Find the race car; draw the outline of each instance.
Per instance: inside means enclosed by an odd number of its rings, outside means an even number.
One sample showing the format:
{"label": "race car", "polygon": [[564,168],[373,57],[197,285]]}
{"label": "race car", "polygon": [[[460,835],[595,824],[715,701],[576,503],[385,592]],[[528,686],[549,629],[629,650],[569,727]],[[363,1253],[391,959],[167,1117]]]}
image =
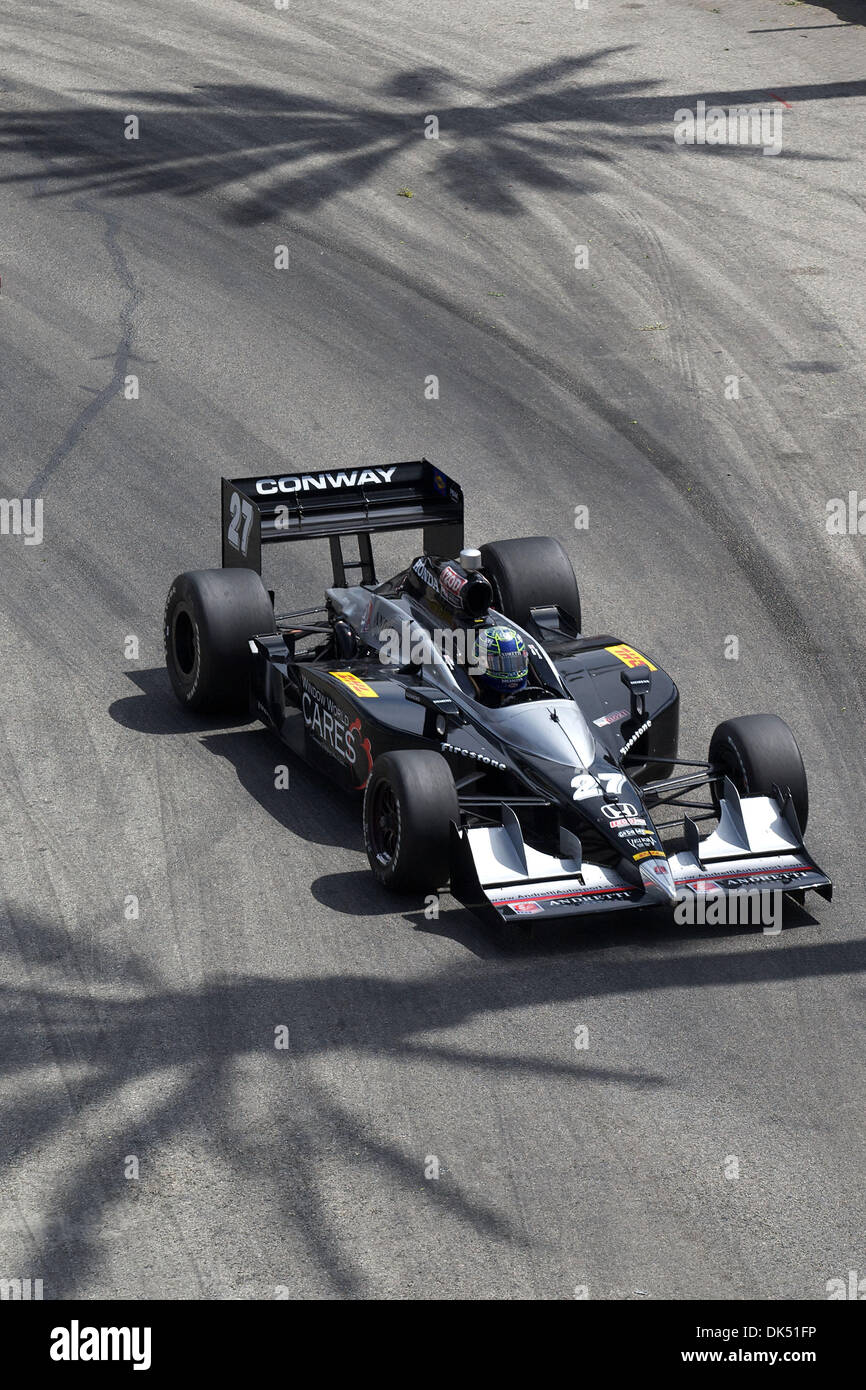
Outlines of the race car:
{"label": "race car", "polygon": [[[717,725],[705,761],[683,760],[678,753],[679,693],[673,679],[639,649],[617,636],[583,634],[578,586],[570,560],[558,539],[532,537],[465,546],[463,489],[425,458],[394,465],[222,480],[222,568],[187,572],[174,579],[166,602],[164,628],[167,668],[181,705],[211,715],[248,715],[269,727],[300,757],[361,799],[365,845],[372,873],[386,889],[422,896],[447,888],[461,903],[509,928],[528,919],[670,906],[690,894],[777,890],[803,901],[807,888],[830,898],[832,885],[804,845],[809,796],[803,760],[791,730],[776,714],[750,714]],[[282,612],[261,578],[262,547],[269,543],[328,539],[334,580],[320,608]],[[371,537],[379,531],[421,530],[423,549],[401,572],[380,582],[375,571]],[[676,842],[663,844],[660,830],[678,829]],[[716,823],[702,836],[698,823]],[[683,814],[662,819],[671,806]]]}

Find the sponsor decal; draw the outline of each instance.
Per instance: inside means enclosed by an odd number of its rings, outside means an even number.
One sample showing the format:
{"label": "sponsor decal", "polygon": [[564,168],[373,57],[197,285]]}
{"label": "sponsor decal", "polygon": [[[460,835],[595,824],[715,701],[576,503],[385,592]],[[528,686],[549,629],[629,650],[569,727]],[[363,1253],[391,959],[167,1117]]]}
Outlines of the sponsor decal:
{"label": "sponsor decal", "polygon": [[629,711],[625,709],[611,712],[593,720],[593,724],[598,727],[603,727],[620,721],[628,717]]}
{"label": "sponsor decal", "polygon": [[[758,872],[751,874],[727,878],[727,886],[734,889],[761,884],[766,876]],[[779,882],[784,883],[794,882],[801,877],[808,876],[808,870],[800,869],[780,872],[776,871],[768,876],[776,878]]]}
{"label": "sponsor decal", "polygon": [[452,566],[446,565],[440,570],[439,579],[442,590],[453,597],[458,598],[466,584],[466,579],[460,576]]}
{"label": "sponsor decal", "polygon": [[439,575],[428,566],[424,557],[419,557],[413,563],[412,568],[412,572],[418,576],[428,587],[441,594],[442,590],[439,581]]}
{"label": "sponsor decal", "polygon": [[[610,821],[610,829],[617,829],[625,826],[638,827],[646,827],[646,822],[644,818],[633,816],[615,819]],[[648,829],[645,833],[652,834]]]}
{"label": "sponsor decal", "polygon": [[644,724],[640,726],[622,746],[620,750],[620,756],[625,755],[634,745],[645,732],[649,730],[652,725],[652,720],[647,720]]}
{"label": "sponsor decal", "polygon": [[378,698],[377,692],[366,682],[352,672],[344,671],[329,671],[329,674],[342,682],[356,695],[362,698]]}
{"label": "sponsor decal", "polygon": [[760,885],[770,878],[786,884],[819,871],[810,866],[787,870],[771,868],[744,873],[740,870],[729,873],[718,873],[715,878],[724,880],[724,884],[707,879],[693,878],[685,878],[676,880],[678,886],[690,887],[696,892],[707,891],[701,885],[711,884],[718,890],[739,888]]}
{"label": "sponsor decal", "polygon": [[278,493],[293,494],[310,491],[324,491],[368,486],[373,484],[382,485],[390,482],[396,466],[388,468],[380,468],[333,473],[325,472],[306,474],[288,475],[278,478],[261,478],[256,481],[256,490],[259,495],[268,496]]}
{"label": "sponsor decal", "polygon": [[446,493],[446,481],[443,475],[439,472],[434,472],[433,477],[433,484],[435,489],[443,495]]}
{"label": "sponsor decal", "polygon": [[609,652],[626,665],[633,668],[644,666],[654,671],[658,668],[628,644],[621,643],[605,648]]}
{"label": "sponsor decal", "polygon": [[459,754],[468,757],[478,762],[505,772],[507,765],[488,756],[462,746],[445,742],[440,745],[441,752]]}
{"label": "sponsor decal", "polygon": [[[595,896],[602,896],[611,901],[633,901],[640,897],[640,889],[604,887],[569,892],[538,895],[530,901],[539,906],[543,903],[579,907],[584,899]],[[519,912],[521,903],[527,899],[516,898],[504,900],[493,905],[507,907],[515,912]]]}
{"label": "sponsor decal", "polygon": [[649,849],[635,854],[632,856],[635,862],[640,861],[649,857],[655,857],[664,858],[666,857],[663,851],[655,849]]}
{"label": "sponsor decal", "polygon": [[412,570],[422,581],[431,590],[453,606],[459,606],[462,592],[468,582],[451,565],[445,564],[438,573],[429,567],[424,557],[420,557],[412,564]]}
{"label": "sponsor decal", "polygon": [[[637,808],[633,805],[629,803],[624,803],[615,802],[604,805],[601,809],[603,815],[608,819],[612,821],[617,818],[627,818],[637,816]],[[634,822],[624,820],[623,823],[632,823]],[[643,823],[642,820],[636,823]]]}
{"label": "sponsor decal", "polygon": [[[373,761],[370,739],[367,737],[361,739],[361,721],[359,716],[348,726],[348,736],[355,735],[356,739],[360,741],[360,748],[364,752],[367,762],[367,771],[366,776],[363,782],[358,784],[360,789],[366,787],[367,782],[372,771]],[[353,747],[357,746],[353,743]]]}
{"label": "sponsor decal", "polygon": [[365,787],[370,774],[373,760],[369,738],[362,738],[361,719],[357,718],[350,723],[349,715],[330,697],[304,678],[301,706],[305,725],[313,739],[323,747],[330,755],[351,768],[359,780],[363,769],[359,761],[359,752],[363,752],[367,765],[363,781],[357,780],[358,789]]}
{"label": "sponsor decal", "polygon": [[520,900],[510,905],[515,913],[522,914],[533,914],[543,912],[539,903],[533,900]]}

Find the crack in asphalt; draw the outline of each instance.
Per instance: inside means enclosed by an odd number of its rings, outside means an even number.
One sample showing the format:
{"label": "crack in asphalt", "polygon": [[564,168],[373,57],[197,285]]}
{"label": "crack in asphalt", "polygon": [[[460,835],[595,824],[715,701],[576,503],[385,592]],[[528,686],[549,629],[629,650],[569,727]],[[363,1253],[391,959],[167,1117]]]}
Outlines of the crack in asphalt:
{"label": "crack in asphalt", "polygon": [[[128,294],[119,313],[120,338],[113,354],[113,371],[110,379],[92,398],[75,418],[43,467],[30,484],[25,496],[31,498],[43,493],[52,476],[73,450],[88,427],[123,388],[129,364],[133,356],[134,316],[142,297],[118,239],[120,220],[114,213],[100,209],[98,214],[105,223],[103,242],[111,261],[114,272]],[[83,200],[76,200],[75,205],[88,213],[93,211]]]}

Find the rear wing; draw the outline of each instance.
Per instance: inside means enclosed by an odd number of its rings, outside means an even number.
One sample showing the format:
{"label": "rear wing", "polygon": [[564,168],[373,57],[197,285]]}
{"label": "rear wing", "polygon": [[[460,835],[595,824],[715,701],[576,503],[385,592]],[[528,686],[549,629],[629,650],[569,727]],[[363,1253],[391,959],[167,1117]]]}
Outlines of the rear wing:
{"label": "rear wing", "polygon": [[[376,583],[370,536],[376,532],[422,528],[425,554],[446,557],[458,554],[463,545],[463,493],[459,485],[425,459],[379,467],[325,470],[222,481],[222,566],[250,568],[261,574],[261,546],[272,542],[327,538],[330,542],[335,584],[345,586],[345,568],[361,569],[363,583]],[[342,551],[341,536],[358,536],[359,561],[345,561]]]}

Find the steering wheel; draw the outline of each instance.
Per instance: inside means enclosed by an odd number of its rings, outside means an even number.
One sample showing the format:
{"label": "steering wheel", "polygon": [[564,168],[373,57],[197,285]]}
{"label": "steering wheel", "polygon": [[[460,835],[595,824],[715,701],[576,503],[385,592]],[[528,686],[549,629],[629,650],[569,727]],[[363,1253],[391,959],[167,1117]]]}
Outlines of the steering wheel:
{"label": "steering wheel", "polygon": [[503,696],[501,703],[502,706],[521,702],[528,697],[531,701],[537,698],[553,698],[553,693],[546,687],[539,685],[526,685],[519,691]]}

